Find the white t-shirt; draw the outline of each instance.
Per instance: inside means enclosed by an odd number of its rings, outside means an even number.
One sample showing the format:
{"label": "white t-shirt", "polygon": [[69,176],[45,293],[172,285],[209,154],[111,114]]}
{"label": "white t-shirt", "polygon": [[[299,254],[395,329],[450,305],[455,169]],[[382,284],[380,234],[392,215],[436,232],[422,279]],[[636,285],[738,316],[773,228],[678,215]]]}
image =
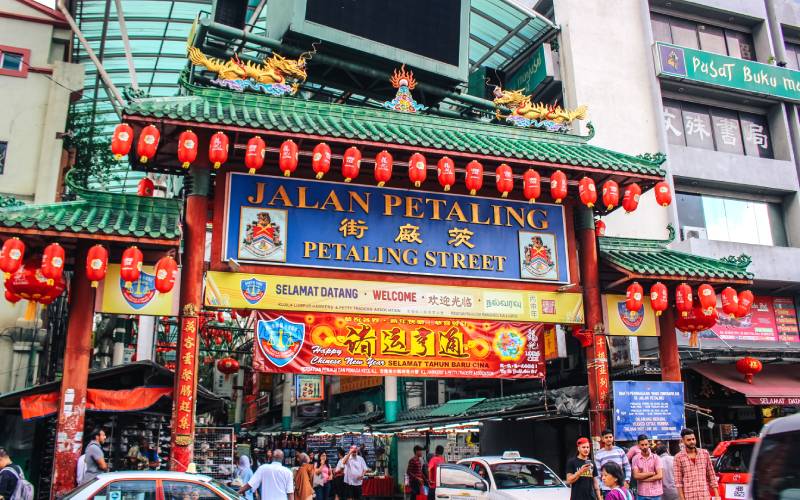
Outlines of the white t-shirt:
{"label": "white t-shirt", "polygon": [[367,464],[359,454],[354,457],[352,455],[344,465],[344,482],[349,485],[358,486],[362,485],[363,479],[362,477],[367,469]]}
{"label": "white t-shirt", "polygon": [[260,487],[260,495],[262,500],[287,500],[287,494],[294,494],[294,488],[293,479],[291,471],[279,463],[262,464],[255,472],[248,482],[249,486],[254,489]]}

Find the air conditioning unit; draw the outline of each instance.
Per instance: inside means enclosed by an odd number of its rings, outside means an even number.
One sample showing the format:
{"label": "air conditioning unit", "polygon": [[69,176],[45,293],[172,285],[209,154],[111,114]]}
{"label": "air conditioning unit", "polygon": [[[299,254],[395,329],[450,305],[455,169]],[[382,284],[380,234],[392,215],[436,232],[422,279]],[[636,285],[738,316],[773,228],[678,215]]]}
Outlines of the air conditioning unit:
{"label": "air conditioning unit", "polygon": [[708,239],[707,232],[706,228],[701,227],[687,226],[682,226],[682,240],[685,240],[693,238],[696,239]]}

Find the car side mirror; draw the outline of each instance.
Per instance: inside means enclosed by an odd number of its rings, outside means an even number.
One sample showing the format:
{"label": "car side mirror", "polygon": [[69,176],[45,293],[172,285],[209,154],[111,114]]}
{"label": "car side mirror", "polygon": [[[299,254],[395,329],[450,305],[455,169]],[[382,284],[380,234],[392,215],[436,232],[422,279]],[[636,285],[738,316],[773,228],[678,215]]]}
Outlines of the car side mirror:
{"label": "car side mirror", "polygon": [[474,489],[484,492],[488,490],[488,486],[486,482],[482,480],[483,481],[476,482],[474,486],[475,487]]}

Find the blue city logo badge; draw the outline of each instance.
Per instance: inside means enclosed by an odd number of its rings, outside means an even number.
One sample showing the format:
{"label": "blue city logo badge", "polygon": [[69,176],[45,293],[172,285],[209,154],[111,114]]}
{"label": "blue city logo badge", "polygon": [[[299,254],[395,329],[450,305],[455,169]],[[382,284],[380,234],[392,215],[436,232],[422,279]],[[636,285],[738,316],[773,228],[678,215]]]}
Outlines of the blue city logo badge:
{"label": "blue city logo badge", "polygon": [[637,332],[643,323],[644,319],[644,305],[642,305],[638,311],[628,311],[625,300],[617,302],[618,315],[621,321],[630,332],[633,333]]}
{"label": "blue city logo badge", "polygon": [[267,360],[277,367],[283,367],[289,364],[299,353],[303,345],[305,334],[305,325],[301,323],[294,323],[281,316],[273,320],[262,320],[257,322],[256,338],[260,351]]}
{"label": "blue city logo badge", "polygon": [[267,282],[259,280],[255,278],[251,278],[249,279],[242,279],[240,282],[240,287],[243,298],[252,305],[257,304],[265,295],[267,287]]}
{"label": "blue city logo badge", "polygon": [[135,310],[139,310],[147,306],[154,297],[156,292],[155,285],[155,275],[146,273],[142,270],[138,280],[132,283],[128,289],[124,280],[120,278],[119,283],[120,290],[123,297],[127,304]]}
{"label": "blue city logo badge", "polygon": [[687,76],[687,71],[683,49],[675,47],[659,44],[658,47],[661,64],[662,72],[682,76]]}

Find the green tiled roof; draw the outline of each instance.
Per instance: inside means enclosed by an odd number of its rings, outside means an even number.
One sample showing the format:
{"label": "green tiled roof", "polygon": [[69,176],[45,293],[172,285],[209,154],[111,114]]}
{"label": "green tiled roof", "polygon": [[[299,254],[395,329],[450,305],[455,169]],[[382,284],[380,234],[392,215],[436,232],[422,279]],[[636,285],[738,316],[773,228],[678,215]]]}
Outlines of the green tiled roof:
{"label": "green tiled roof", "polygon": [[197,123],[306,134],[344,139],[355,139],[493,156],[503,159],[514,159],[546,162],[568,166],[594,168],[641,176],[663,176],[662,160],[632,156],[589,145],[587,137],[435,116],[394,112],[380,109],[304,100],[297,98],[240,93],[209,87],[198,87],[183,83],[191,95],[176,97],[143,99],[129,103],[123,114],[127,117],[134,116],[157,119],[169,119]]}
{"label": "green tiled roof", "polygon": [[0,227],[57,231],[66,233],[95,234],[132,237],[147,239],[176,240],[180,239],[181,207],[180,200],[98,192],[91,191],[71,186],[79,199],[75,201],[37,205],[25,205],[0,208]]}
{"label": "green tiled roof", "polygon": [[486,398],[474,398],[472,399],[465,399],[451,400],[444,404],[432,410],[428,415],[428,417],[434,417],[455,416],[464,414],[466,411],[484,401]]}
{"label": "green tiled roof", "polygon": [[600,260],[634,274],[656,277],[669,277],[691,279],[721,278],[725,279],[752,280],[753,274],[747,271],[749,259],[742,259],[739,263],[695,255],[670,249],[668,245],[673,239],[658,240],[610,237],[598,237]]}

